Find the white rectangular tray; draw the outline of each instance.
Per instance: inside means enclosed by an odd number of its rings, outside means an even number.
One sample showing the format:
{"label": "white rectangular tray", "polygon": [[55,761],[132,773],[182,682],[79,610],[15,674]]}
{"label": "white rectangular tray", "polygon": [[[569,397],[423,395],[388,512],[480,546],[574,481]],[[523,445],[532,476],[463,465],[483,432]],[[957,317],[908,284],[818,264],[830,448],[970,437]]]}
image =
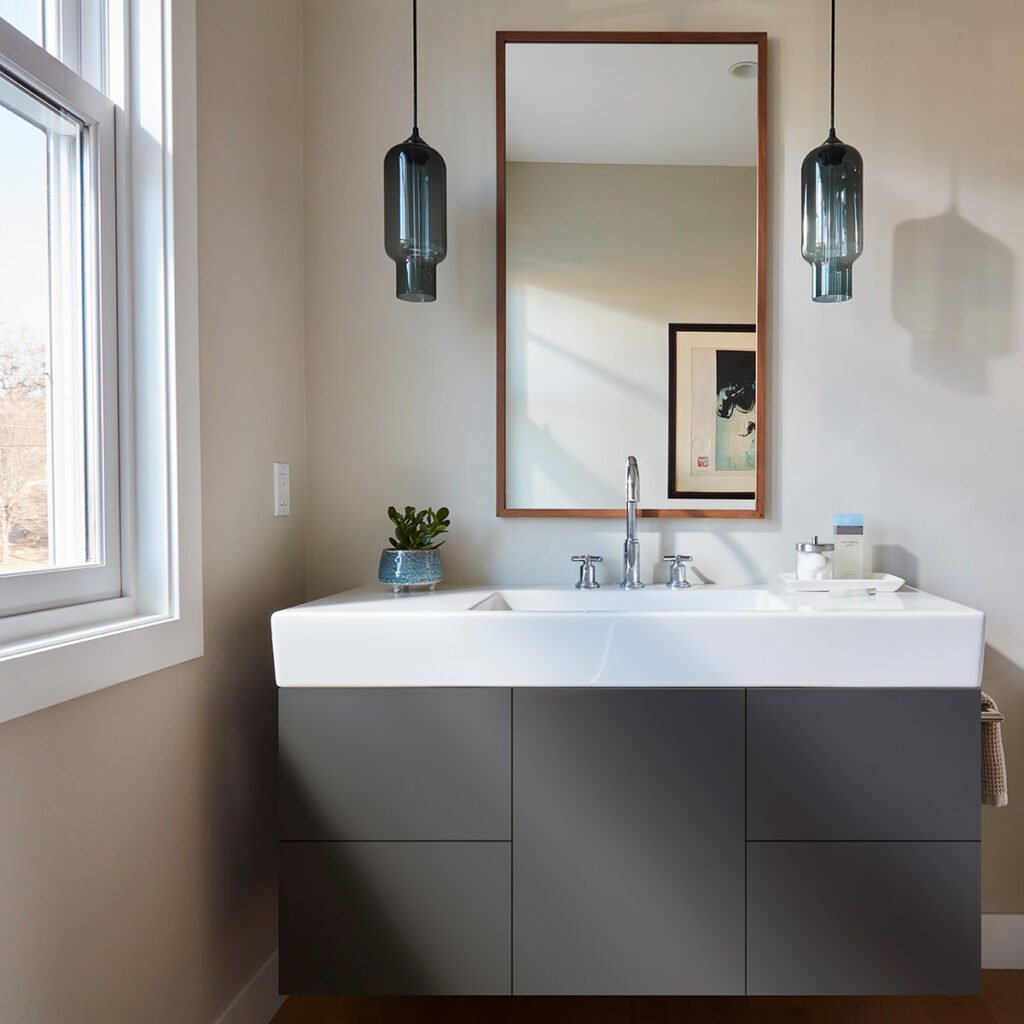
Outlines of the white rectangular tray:
{"label": "white rectangular tray", "polygon": [[888,573],[874,573],[867,579],[797,580],[795,573],[780,573],[779,577],[790,590],[797,592],[816,592],[843,593],[848,591],[871,590],[880,593],[896,592],[905,583],[904,579]]}

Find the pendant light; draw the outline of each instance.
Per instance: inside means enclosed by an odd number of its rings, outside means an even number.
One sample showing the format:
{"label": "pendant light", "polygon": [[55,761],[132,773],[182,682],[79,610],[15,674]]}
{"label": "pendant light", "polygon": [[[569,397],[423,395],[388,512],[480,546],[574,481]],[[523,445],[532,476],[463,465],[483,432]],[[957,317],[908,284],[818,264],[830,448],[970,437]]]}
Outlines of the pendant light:
{"label": "pendant light", "polygon": [[813,300],[817,302],[838,302],[852,298],[852,264],[861,254],[863,246],[863,159],[855,148],[840,141],[835,134],[835,0],[832,0],[830,132],[825,142],[807,155],[802,164],[802,255],[813,267]]}
{"label": "pendant light", "polygon": [[418,129],[417,0],[413,0],[413,126],[410,138],[388,150],[384,161],[385,249],[396,265],[396,296],[404,301],[419,302],[435,301],[436,296],[436,265],[446,256],[446,167],[442,156],[420,137]]}

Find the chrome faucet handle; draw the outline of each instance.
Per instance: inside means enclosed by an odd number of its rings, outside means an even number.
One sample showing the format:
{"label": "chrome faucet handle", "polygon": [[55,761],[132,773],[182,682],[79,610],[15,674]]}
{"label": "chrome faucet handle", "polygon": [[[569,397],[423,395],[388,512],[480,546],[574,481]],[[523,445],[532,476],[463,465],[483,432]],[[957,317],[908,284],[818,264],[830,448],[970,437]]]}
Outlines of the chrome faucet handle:
{"label": "chrome faucet handle", "polygon": [[579,581],[574,585],[578,589],[597,589],[601,586],[596,579],[595,563],[603,562],[603,557],[595,555],[575,555],[570,559],[574,562],[581,562]]}
{"label": "chrome faucet handle", "polygon": [[662,560],[671,563],[669,570],[669,576],[666,586],[673,589],[688,589],[691,585],[687,578],[687,572],[686,563],[692,562],[692,555],[663,555]]}

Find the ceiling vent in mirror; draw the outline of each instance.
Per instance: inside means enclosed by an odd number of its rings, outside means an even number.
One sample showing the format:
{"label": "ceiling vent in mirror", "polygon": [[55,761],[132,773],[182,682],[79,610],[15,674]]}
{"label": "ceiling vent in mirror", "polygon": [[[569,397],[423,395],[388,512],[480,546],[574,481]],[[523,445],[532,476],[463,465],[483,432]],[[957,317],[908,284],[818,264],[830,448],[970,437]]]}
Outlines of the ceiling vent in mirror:
{"label": "ceiling vent in mirror", "polygon": [[446,256],[446,167],[443,157],[420,137],[418,129],[417,0],[413,0],[413,129],[409,138],[389,150],[384,160],[385,250],[396,263],[396,296],[404,301],[427,302],[436,299],[436,266]]}
{"label": "ceiling vent in mirror", "polygon": [[852,265],[863,249],[863,160],[857,149],[839,140],[835,132],[835,0],[832,0],[830,132],[825,142],[811,151],[804,159],[802,167],[802,250],[804,259],[811,263],[813,272],[812,299],[817,302],[839,302],[852,298]]}
{"label": "ceiling vent in mirror", "polygon": [[740,61],[731,65],[728,72],[734,77],[738,79],[745,80],[756,79],[758,71],[758,64],[754,61]]}

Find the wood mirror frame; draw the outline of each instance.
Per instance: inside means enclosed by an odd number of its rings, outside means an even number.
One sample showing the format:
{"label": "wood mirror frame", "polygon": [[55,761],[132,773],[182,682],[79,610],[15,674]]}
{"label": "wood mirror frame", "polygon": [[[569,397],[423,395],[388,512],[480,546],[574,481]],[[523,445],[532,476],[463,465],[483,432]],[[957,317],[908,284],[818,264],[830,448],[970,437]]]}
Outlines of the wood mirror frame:
{"label": "wood mirror frame", "polygon": [[[640,508],[638,514],[646,518],[764,518],[766,505],[765,486],[766,363],[767,343],[766,326],[767,186],[767,33],[761,32],[565,32],[500,31],[496,33],[497,306],[497,391],[496,514],[500,517],[621,518],[623,507],[602,509],[542,508],[509,507],[507,501],[506,470],[506,261],[506,45],[521,43],[739,44],[756,45],[758,63],[757,86],[756,250],[755,321],[757,342],[756,361],[757,388],[755,486],[754,507],[741,509],[715,508]],[[658,478],[666,467],[659,467]]]}

